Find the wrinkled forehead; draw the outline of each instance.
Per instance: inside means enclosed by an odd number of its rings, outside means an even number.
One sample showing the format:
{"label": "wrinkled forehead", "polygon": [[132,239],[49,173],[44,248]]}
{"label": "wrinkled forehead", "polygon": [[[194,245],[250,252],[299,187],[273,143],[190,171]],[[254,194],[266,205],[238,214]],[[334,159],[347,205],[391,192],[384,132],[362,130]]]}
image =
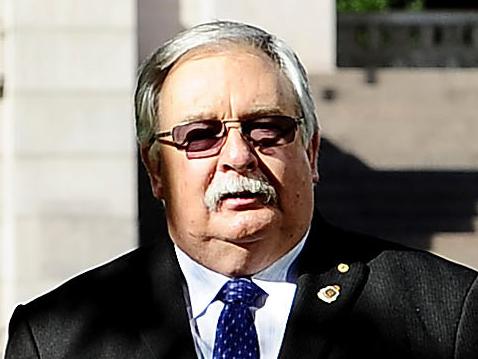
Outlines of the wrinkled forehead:
{"label": "wrinkled forehead", "polygon": [[233,42],[226,40],[220,40],[216,42],[200,45],[191,49],[183,54],[174,61],[172,68],[179,64],[188,60],[188,59],[205,57],[223,54],[246,53],[255,55],[261,57],[266,61],[270,62],[271,66],[275,66],[280,71],[280,61],[277,56],[276,56],[271,53],[266,52],[262,49],[247,43]]}
{"label": "wrinkled forehead", "polygon": [[[176,60],[169,70],[163,82],[162,89],[164,90],[179,68],[183,67],[184,64],[216,57],[226,57],[235,58],[243,56],[249,56],[256,59],[256,62],[260,62],[264,72],[272,74],[277,80],[277,90],[288,94],[297,112],[300,112],[300,106],[296,92],[292,83],[281,68],[278,62],[274,60],[266,53],[262,50],[247,44],[240,44],[221,41],[221,42],[200,46],[189,51]],[[196,73],[191,76],[200,77],[204,75],[203,73]],[[161,93],[158,105],[159,105],[159,113],[161,113]],[[244,78],[247,78],[246,73],[248,68],[244,68]]]}

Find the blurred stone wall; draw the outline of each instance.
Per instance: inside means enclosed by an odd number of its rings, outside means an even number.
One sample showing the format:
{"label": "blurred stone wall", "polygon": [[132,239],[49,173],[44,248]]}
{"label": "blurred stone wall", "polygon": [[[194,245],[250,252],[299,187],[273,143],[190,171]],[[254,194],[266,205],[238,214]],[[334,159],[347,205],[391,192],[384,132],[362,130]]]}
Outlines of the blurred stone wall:
{"label": "blurred stone wall", "polygon": [[43,0],[4,0],[2,10],[3,44],[5,91],[2,99],[0,157],[1,192],[0,199],[0,345],[2,349],[6,323],[16,303],[25,301],[50,289],[75,274],[132,248],[137,245],[136,163],[131,104],[136,64],[136,5],[134,0]]}
{"label": "blurred stone wall", "polygon": [[310,73],[323,73],[335,71],[336,46],[335,0],[302,0],[298,2],[293,2],[289,0],[224,0],[179,0],[181,23],[186,27],[217,19],[226,20],[240,21],[261,27],[286,41],[295,50]]}
{"label": "blurred stone wall", "polygon": [[418,248],[429,250],[472,267],[478,268],[478,121],[476,113],[476,101],[478,94],[478,69],[431,69],[380,69],[371,74],[359,69],[340,69],[334,74],[313,76],[313,88],[322,125],[323,142],[319,160],[321,180],[317,190],[318,204],[325,216],[334,222],[349,228],[371,233]]}

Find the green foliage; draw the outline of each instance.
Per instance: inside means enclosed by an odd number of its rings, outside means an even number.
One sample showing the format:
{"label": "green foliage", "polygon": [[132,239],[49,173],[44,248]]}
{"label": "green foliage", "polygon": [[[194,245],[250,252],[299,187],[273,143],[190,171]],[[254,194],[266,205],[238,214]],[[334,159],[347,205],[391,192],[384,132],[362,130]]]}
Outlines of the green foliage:
{"label": "green foliage", "polygon": [[424,0],[336,0],[336,6],[338,12],[369,12],[384,11],[388,10],[395,9],[414,11],[422,11],[424,8]]}
{"label": "green foliage", "polygon": [[424,10],[424,0],[413,0],[407,4],[406,9],[412,11],[420,11]]}
{"label": "green foliage", "polygon": [[389,0],[337,0],[336,4],[338,12],[360,12],[379,11],[383,11],[388,9],[389,4]]}

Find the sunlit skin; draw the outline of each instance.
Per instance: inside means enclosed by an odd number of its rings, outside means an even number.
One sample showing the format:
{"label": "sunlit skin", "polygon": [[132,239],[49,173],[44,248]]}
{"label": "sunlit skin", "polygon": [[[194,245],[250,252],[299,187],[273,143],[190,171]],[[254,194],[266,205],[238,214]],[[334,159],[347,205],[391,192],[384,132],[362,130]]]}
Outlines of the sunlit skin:
{"label": "sunlit skin", "polygon": [[[313,185],[318,179],[316,160],[319,138],[317,133],[305,147],[298,131],[292,143],[270,149],[265,154],[251,147],[243,138],[237,128],[230,128],[226,141],[219,154],[212,157],[196,159],[186,159],[186,153],[171,146],[156,143],[152,148],[142,148],[142,155],[149,172],[154,195],[165,202],[169,232],[173,241],[194,260],[215,271],[230,276],[251,275],[265,268],[290,250],[302,238],[310,224],[313,207]],[[158,131],[168,130],[176,124],[186,120],[205,119],[223,119],[246,120],[256,113],[279,114],[296,117],[300,114],[291,84],[271,60],[259,51],[246,47],[229,47],[225,49],[196,50],[182,57],[173,67],[165,80],[159,100],[160,122]],[[278,194],[278,204],[266,205],[259,199],[231,198],[221,202],[217,211],[209,211],[204,204],[204,195],[212,179],[218,175],[235,176],[264,176],[275,188]]]}

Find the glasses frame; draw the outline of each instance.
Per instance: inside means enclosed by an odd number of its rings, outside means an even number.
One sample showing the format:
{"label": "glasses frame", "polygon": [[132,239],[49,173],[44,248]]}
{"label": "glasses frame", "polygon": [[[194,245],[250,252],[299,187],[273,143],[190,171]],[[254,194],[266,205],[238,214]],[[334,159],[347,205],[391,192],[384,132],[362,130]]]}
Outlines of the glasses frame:
{"label": "glasses frame", "polygon": [[[270,115],[268,116],[263,116],[254,119],[240,120],[226,120],[212,119],[209,121],[217,121],[223,124],[221,131],[217,136],[220,140],[218,145],[214,146],[209,149],[211,153],[207,153],[208,150],[198,151],[198,154],[205,151],[206,155],[190,155],[196,152],[188,152],[187,149],[189,144],[182,145],[170,140],[164,139],[164,137],[173,136],[173,132],[176,127],[183,126],[190,123],[196,122],[200,122],[202,121],[187,121],[176,124],[171,129],[154,133],[149,144],[151,145],[156,141],[159,143],[174,147],[179,150],[186,152],[188,158],[203,158],[217,155],[226,141],[229,129],[236,128],[244,139],[248,143],[254,147],[258,147],[259,149],[277,147],[283,146],[294,141],[297,131],[301,125],[304,125],[304,117],[293,117],[285,115]],[[294,123],[294,135],[291,141],[283,144],[268,146],[263,146],[255,144],[254,141],[247,134],[243,133],[243,128],[242,124],[247,122],[262,119],[260,118],[268,118],[272,117],[292,119]],[[236,126],[231,126],[231,124],[239,124]]]}

